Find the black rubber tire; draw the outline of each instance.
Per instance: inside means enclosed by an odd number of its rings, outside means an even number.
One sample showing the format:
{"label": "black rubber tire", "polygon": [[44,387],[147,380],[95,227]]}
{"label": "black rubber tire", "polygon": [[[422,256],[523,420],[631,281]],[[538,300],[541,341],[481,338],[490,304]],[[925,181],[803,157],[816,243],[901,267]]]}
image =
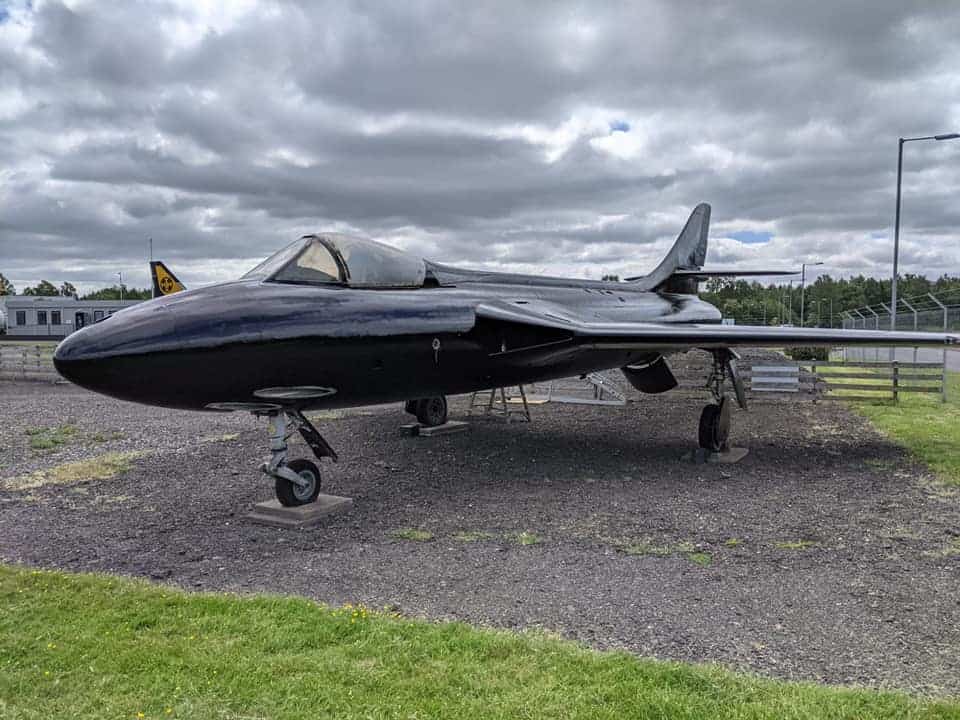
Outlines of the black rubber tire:
{"label": "black rubber tire", "polygon": [[726,449],[730,424],[730,405],[727,397],[722,397],[720,404],[711,404],[704,407],[700,417],[698,433],[699,446],[710,452],[720,452]]}
{"label": "black rubber tire", "polygon": [[313,482],[309,488],[303,489],[288,480],[279,477],[275,477],[275,491],[277,499],[281,505],[288,507],[299,506],[314,502],[319,495],[321,484],[320,470],[316,464],[307,459],[299,458],[291,461],[287,464],[288,468],[302,477]]}
{"label": "black rubber tire", "polygon": [[418,402],[417,400],[406,400],[404,406],[404,411],[409,414],[416,415]]}
{"label": "black rubber tire", "polygon": [[417,405],[416,416],[418,421],[422,426],[429,427],[435,427],[447,423],[448,410],[446,398],[443,396],[436,396],[438,397],[426,398],[417,401]]}

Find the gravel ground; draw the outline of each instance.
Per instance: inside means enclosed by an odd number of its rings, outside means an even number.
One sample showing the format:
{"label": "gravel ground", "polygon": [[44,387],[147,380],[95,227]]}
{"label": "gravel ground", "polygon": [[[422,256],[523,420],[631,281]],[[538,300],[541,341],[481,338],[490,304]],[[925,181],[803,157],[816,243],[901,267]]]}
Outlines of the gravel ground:
{"label": "gravel ground", "polygon": [[[716,662],[777,677],[893,687],[934,694],[960,694],[960,555],[950,552],[960,530],[960,500],[932,480],[929,473],[838,403],[766,403],[734,415],[733,441],[752,451],[738,466],[697,466],[681,458],[692,447],[701,400],[656,395],[622,408],[537,405],[530,425],[476,418],[466,433],[428,439],[403,436],[398,426],[409,419],[398,406],[321,413],[317,425],[342,456],[339,464],[324,463],[325,490],[354,497],[353,510],[308,531],[260,527],[243,518],[252,503],[272,497],[272,487],[255,469],[266,452],[266,424],[246,414],[198,414],[152,409],[110,400],[67,385],[0,382],[0,559],[32,565],[135,575],[192,588],[297,593],[335,604],[350,602],[393,607],[406,614],[509,628],[544,628],[598,647],[616,647],[659,658]],[[51,465],[128,450],[146,453],[121,477],[75,485],[12,490],[9,479]],[[54,450],[32,450],[28,429],[64,424],[78,429]],[[406,527],[433,533],[428,541],[404,540],[392,534]],[[466,416],[468,398],[452,400],[452,417]],[[298,440],[295,455],[308,454]]]}

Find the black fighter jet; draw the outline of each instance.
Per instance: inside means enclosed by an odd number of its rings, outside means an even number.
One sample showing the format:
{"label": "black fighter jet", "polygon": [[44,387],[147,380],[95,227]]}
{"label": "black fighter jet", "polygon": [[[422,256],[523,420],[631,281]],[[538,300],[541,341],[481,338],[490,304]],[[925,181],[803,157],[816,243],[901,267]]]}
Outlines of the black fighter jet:
{"label": "black fighter jet", "polygon": [[126,400],[158,406],[209,411],[250,411],[271,420],[271,456],[261,469],[275,480],[277,499],[286,506],[315,501],[320,487],[320,469],[307,459],[287,459],[287,439],[298,430],[318,459],[337,455],[303,413],[307,410],[403,401],[423,425],[445,423],[448,395],[572,376],[619,367],[633,386],[645,393],[663,393],[678,385],[665,359],[669,354],[699,348],[713,354],[713,372],[708,386],[715,401],[703,409],[698,432],[700,446],[716,452],[726,445],[731,403],[723,390],[729,384],[740,407],[747,405],[736,368],[736,346],[847,345],[944,345],[958,342],[955,336],[931,333],[723,325],[718,309],[697,297],[698,282],[711,277],[774,274],[767,271],[705,271],[710,206],[702,203],[694,210],[671,250],[650,274],[623,282],[593,281],[467,270],[438,264],[367,239],[332,233],[310,235],[293,242],[235,281],[165,295],[124,310],[68,336],[55,351],[54,363],[63,377],[92,390]]}

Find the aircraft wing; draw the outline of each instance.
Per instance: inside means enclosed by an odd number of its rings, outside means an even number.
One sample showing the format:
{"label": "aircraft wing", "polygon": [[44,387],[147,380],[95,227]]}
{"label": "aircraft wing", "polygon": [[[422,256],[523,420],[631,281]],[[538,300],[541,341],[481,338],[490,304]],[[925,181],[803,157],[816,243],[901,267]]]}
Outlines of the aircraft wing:
{"label": "aircraft wing", "polygon": [[[816,328],[679,323],[611,322],[585,321],[567,312],[534,306],[492,302],[479,305],[476,309],[477,318],[569,332],[568,342],[554,341],[549,344],[559,352],[562,345],[585,349],[665,350],[706,349],[740,347],[833,346],[960,346],[960,336],[944,333]],[[506,350],[512,353],[535,349],[519,347]],[[538,350],[547,350],[546,345],[539,345]]]}

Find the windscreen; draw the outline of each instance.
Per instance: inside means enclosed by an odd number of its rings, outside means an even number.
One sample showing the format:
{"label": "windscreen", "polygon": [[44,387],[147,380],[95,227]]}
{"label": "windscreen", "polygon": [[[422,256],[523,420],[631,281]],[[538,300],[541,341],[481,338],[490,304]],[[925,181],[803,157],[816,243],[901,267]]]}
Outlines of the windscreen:
{"label": "windscreen", "polygon": [[272,279],[277,281],[299,283],[342,283],[340,268],[332,252],[326,245],[314,239],[303,251],[274,274]]}
{"label": "windscreen", "polygon": [[276,252],[242,276],[241,279],[266,279],[294,257],[299,250],[309,241],[305,238],[301,238],[291,243],[282,249]]}

